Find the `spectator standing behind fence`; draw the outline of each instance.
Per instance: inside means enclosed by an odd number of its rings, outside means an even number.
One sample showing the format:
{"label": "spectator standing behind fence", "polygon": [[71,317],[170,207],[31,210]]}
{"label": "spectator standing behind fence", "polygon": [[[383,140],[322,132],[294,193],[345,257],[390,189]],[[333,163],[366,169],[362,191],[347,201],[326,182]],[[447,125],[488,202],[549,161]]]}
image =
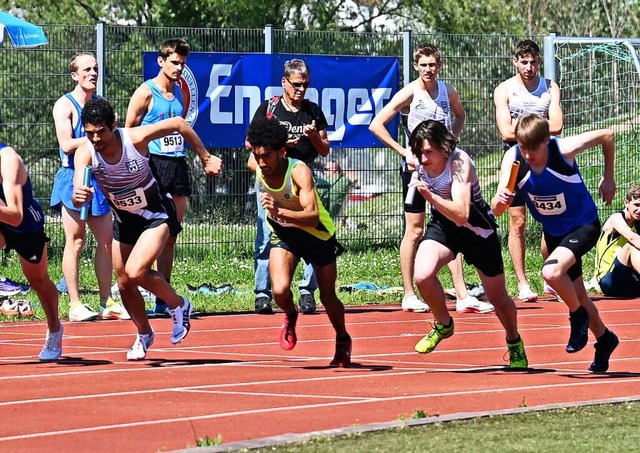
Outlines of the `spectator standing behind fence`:
{"label": "spectator standing behind fence", "polygon": [[[186,95],[177,84],[185,67],[189,51],[189,44],[181,39],[169,39],[160,45],[157,61],[160,68],[157,76],[144,82],[134,93],[129,103],[125,124],[126,128],[150,124],[173,117],[184,117],[186,113]],[[159,186],[165,193],[169,193],[175,205],[178,222],[182,223],[186,211],[188,198],[192,192],[183,136],[176,132],[149,143],[150,163],[152,170],[156,176]],[[171,279],[175,247],[177,236],[171,235],[157,261],[157,268],[168,283]],[[168,308],[166,301],[156,298],[154,313],[161,314],[166,312]]]}
{"label": "spectator standing behind fence", "polygon": [[[324,114],[318,105],[304,98],[310,83],[310,69],[302,59],[293,59],[285,62],[283,75],[281,82],[284,91],[282,96],[277,96],[262,103],[255,112],[252,122],[259,118],[276,118],[289,131],[286,146],[287,157],[300,160],[308,165],[314,161],[318,155],[325,157],[329,154],[330,146],[326,130],[328,125]],[[260,201],[261,194],[256,184],[256,190],[258,213],[254,260],[255,278],[255,312],[259,314],[273,314],[271,302],[272,294],[269,273],[269,258],[271,233],[265,219],[265,212]],[[299,285],[300,299],[299,298],[300,311],[304,314],[312,314],[317,310],[313,292],[318,288],[313,268],[309,263],[305,263],[302,280]],[[256,164],[253,154],[250,154],[247,164],[250,170],[255,172]],[[246,142],[247,149],[251,151],[251,144]]]}
{"label": "spectator standing behind fence", "polygon": [[[372,121],[370,129],[383,143],[402,157],[402,167],[400,171],[403,189],[403,199],[405,201],[412,172],[419,164],[409,148],[403,147],[390,135],[385,126],[396,115],[409,108],[407,120],[407,127],[409,135],[416,126],[424,120],[431,119],[442,122],[456,138],[460,135],[466,118],[466,114],[457,91],[453,86],[437,79],[439,71],[442,67],[442,57],[438,48],[431,44],[422,44],[415,50],[413,66],[420,76],[400,90]],[[404,290],[401,309],[409,311],[426,311],[429,307],[415,295],[413,282],[414,278],[414,265],[418,244],[423,236],[426,211],[426,204],[424,198],[416,192],[411,203],[404,203],[405,221],[405,229],[400,247],[400,264]],[[491,305],[480,301],[468,294],[463,274],[462,257],[458,256],[448,265],[451,272],[457,299],[456,310],[463,312],[489,312],[494,310]]]}
{"label": "spectator standing behind fence", "polygon": [[[517,120],[525,114],[536,113],[549,120],[550,135],[559,135],[563,127],[563,114],[560,104],[560,89],[554,81],[539,77],[538,71],[541,60],[539,46],[534,42],[526,38],[517,44],[514,52],[513,63],[516,69],[516,75],[499,84],[494,91],[494,101],[496,109],[496,122],[503,141],[505,151],[516,144],[515,131]],[[526,211],[525,200],[518,189],[509,210],[509,223],[508,246],[517,280],[519,290],[518,299],[527,302],[536,302],[538,295],[531,288],[525,271],[525,247]],[[548,254],[543,238],[541,245],[542,254],[545,259]],[[544,292],[552,293],[547,284]]]}
{"label": "spectator standing behind fence", "polygon": [[[325,184],[324,190],[321,193],[321,198],[324,206],[328,211],[331,218],[335,222],[337,217],[342,213],[345,202],[346,203],[349,192],[353,182],[342,169],[337,160],[329,159],[325,164],[323,170],[323,177]],[[318,182],[318,190],[321,183]]]}
{"label": "spectator standing behind fence", "polygon": [[472,160],[464,151],[456,147],[458,141],[441,122],[428,120],[416,125],[410,137],[411,150],[421,164],[417,167],[418,179],[411,181],[410,186],[416,188],[431,206],[431,218],[427,226],[424,239],[417,252],[415,273],[416,283],[424,300],[428,302],[435,319],[432,331],[415,345],[415,350],[420,353],[428,353],[434,350],[440,341],[454,335],[454,322],[447,309],[444,291],[437,277],[438,271],[458,254],[463,254],[466,261],[475,267],[481,280],[489,301],[494,304],[496,313],[506,333],[506,340],[510,361],[510,368],[523,369],[529,367],[523,343],[518,332],[516,306],[506,292],[502,255],[496,220],[482,195],[478,177]]}
{"label": "spectator standing behind fence", "polygon": [[303,259],[314,267],[319,286],[320,298],[336,334],[335,355],[329,366],[350,367],[352,342],[345,326],[344,306],[337,296],[335,288],[337,273],[336,259],[344,250],[335,237],[335,227],[328,213],[321,203],[311,171],[302,161],[286,156],[287,129],[276,119],[259,117],[249,125],[247,136],[256,164],[256,182],[261,188],[259,200],[265,210],[269,228],[272,232],[269,271],[271,279],[274,299],[285,315],[280,337],[280,346],[287,351],[293,349],[297,343],[296,326],[298,311],[294,303],[291,288],[292,279],[299,260]]}
{"label": "spectator standing behind fence", "polygon": [[582,258],[596,243],[601,229],[596,205],[585,184],[576,161],[576,155],[601,144],[604,157],[604,166],[599,186],[599,192],[607,205],[611,204],[616,191],[614,167],[615,149],[613,132],[608,129],[597,130],[559,139],[550,136],[549,121],[536,114],[529,114],[520,118],[516,126],[515,133],[517,144],[504,154],[501,166],[501,174],[497,191],[490,204],[495,215],[501,215],[509,206],[515,194],[508,187],[510,171],[514,161],[518,161],[525,171],[515,182],[533,217],[542,225],[543,233],[549,254],[542,267],[542,276],[568,307],[570,319],[570,336],[565,350],[569,353],[578,352],[587,345],[589,328],[596,338],[594,360],[588,369],[593,372],[606,372],[609,365],[609,359],[619,342],[617,336],[605,326],[592,300],[588,296],[583,282]]}
{"label": "spectator standing behind fence", "polygon": [[34,197],[30,178],[21,158],[14,149],[0,142],[0,247],[10,250],[15,249],[19,256],[22,269],[29,284],[35,291],[45,313],[47,321],[46,342],[38,357],[42,361],[56,361],[61,357],[63,328],[58,316],[58,291],[48,275],[47,238],[44,231],[45,218],[41,207]]}
{"label": "spectator standing behind fence", "polygon": [[595,271],[599,287],[605,296],[622,297],[640,297],[640,184],[634,183],[629,188],[624,200],[624,209],[611,215],[604,224],[596,248]]}
{"label": "spectator standing behind fence", "polygon": [[116,128],[115,113],[110,103],[103,98],[87,101],[81,117],[89,140],[76,151],[73,201],[78,207],[92,198],[93,189],[83,185],[83,169],[90,164],[100,188],[107,194],[111,208],[114,212],[113,235],[113,261],[119,290],[123,301],[138,331],[135,342],[127,354],[127,360],[143,360],[147,350],[154,341],[154,334],[147,317],[143,298],[139,290],[140,286],[166,301],[173,323],[171,343],[178,344],[187,336],[190,326],[191,305],[188,299],[178,295],[163,275],[152,269],[153,264],[163,250],[167,239],[178,234],[181,228],[176,216],[175,206],[170,196],[159,187],[150,164],[148,145],[154,140],[179,132],[187,141],[200,159],[207,174],[218,175],[221,168],[221,160],[209,154],[198,136],[182,117],[178,116],[148,125],[131,128]]}
{"label": "spectator standing behind fence", "polygon": [[100,189],[96,189],[86,222],[80,218],[80,210],[74,206],[72,201],[74,166],[74,152],[86,140],[81,121],[81,112],[86,102],[94,97],[99,70],[95,57],[87,52],[75,55],[70,63],[70,75],[76,84],[73,90],[58,99],[52,109],[62,166],[56,174],[50,204],[53,209],[61,212],[65,238],[62,267],[65,282],[70,301],[69,321],[91,321],[100,315],[89,306],[81,303],[79,292],[79,259],[84,244],[87,224],[94,235],[97,243],[95,254],[95,268],[98,284],[103,318],[129,319],[129,315],[121,305],[113,301],[110,290],[112,275],[111,247],[112,239],[112,216],[108,203]]}

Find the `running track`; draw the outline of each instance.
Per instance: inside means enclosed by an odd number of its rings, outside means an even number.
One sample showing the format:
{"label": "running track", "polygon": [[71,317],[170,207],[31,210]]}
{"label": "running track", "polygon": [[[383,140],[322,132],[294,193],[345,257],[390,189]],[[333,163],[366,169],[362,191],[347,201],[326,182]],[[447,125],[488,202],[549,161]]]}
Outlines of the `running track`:
{"label": "running track", "polygon": [[609,374],[595,375],[585,372],[593,356],[593,338],[584,350],[570,356],[563,351],[568,335],[568,314],[563,303],[518,304],[519,328],[526,345],[531,369],[525,372],[503,372],[504,333],[494,315],[453,313],[457,333],[428,355],[413,353],[413,346],[429,329],[430,314],[404,313],[395,306],[348,308],[347,323],[354,342],[352,369],[327,368],[333,354],[333,333],[324,314],[299,317],[297,348],[287,353],[277,346],[282,314],[271,316],[244,314],[205,316],[193,321],[190,336],[179,346],[169,344],[170,319],[151,320],[157,337],[144,362],[126,362],[124,353],[133,342],[133,324],[128,321],[106,321],[82,324],[65,324],[64,355],[59,364],[37,363],[37,355],[43,343],[45,326],[41,323],[3,323],[0,331],[0,452],[33,451],[150,452],[182,449],[195,445],[198,438],[222,436],[224,443],[399,420],[421,410],[430,415],[442,415],[503,410],[617,398],[637,398],[640,394],[639,314],[638,300],[601,300],[596,302],[606,323],[619,335],[621,342],[611,362]]}

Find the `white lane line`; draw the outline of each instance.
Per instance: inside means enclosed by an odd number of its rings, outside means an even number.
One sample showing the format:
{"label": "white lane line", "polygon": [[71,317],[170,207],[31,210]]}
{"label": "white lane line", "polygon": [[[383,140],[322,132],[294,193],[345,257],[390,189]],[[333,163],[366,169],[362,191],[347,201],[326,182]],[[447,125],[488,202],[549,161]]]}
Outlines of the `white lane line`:
{"label": "white lane line", "polygon": [[[403,395],[394,397],[369,399],[354,401],[346,401],[300,405],[296,406],[281,406],[270,408],[235,411],[195,416],[159,419],[99,426],[51,431],[45,431],[29,434],[0,437],[0,442],[8,442],[18,440],[93,432],[115,429],[181,422],[216,419],[244,415],[264,414],[285,411],[313,409],[331,407],[341,407],[362,404],[418,399],[505,393],[573,387],[585,387],[605,384],[599,381],[522,386],[498,389],[497,388],[468,391],[458,391],[435,394]],[[606,386],[612,386],[618,384],[640,383],[640,378],[607,379]]]}

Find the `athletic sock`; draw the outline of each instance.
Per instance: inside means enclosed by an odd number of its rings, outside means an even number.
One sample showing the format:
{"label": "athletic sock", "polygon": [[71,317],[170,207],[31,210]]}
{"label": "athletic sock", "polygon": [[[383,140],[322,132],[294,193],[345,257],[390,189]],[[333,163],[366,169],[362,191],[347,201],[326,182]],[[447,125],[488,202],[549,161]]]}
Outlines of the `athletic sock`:
{"label": "athletic sock", "polygon": [[521,340],[521,338],[519,334],[516,340],[506,340],[507,344],[518,344]]}
{"label": "athletic sock", "polygon": [[450,328],[453,324],[453,319],[454,318],[450,317],[450,322],[447,324],[442,324],[443,328],[447,328],[446,329]]}
{"label": "athletic sock", "polygon": [[606,341],[608,342],[610,340],[611,334],[610,330],[607,328],[605,328],[605,331],[601,336],[596,338],[596,340],[597,342]]}

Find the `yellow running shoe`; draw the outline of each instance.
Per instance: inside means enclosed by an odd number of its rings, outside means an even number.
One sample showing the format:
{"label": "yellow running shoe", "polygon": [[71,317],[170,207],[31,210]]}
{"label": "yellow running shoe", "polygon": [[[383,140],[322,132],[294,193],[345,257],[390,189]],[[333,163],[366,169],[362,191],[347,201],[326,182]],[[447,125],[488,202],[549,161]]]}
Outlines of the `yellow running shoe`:
{"label": "yellow running shoe", "polygon": [[521,337],[518,342],[513,344],[507,343],[510,364],[509,365],[510,369],[528,369],[528,362],[523,342]]}
{"label": "yellow running shoe", "polygon": [[451,337],[454,332],[454,327],[453,320],[451,317],[451,324],[448,328],[438,322],[434,322],[434,326],[430,333],[418,342],[415,346],[415,350],[419,353],[429,353],[434,350],[441,340]]}

